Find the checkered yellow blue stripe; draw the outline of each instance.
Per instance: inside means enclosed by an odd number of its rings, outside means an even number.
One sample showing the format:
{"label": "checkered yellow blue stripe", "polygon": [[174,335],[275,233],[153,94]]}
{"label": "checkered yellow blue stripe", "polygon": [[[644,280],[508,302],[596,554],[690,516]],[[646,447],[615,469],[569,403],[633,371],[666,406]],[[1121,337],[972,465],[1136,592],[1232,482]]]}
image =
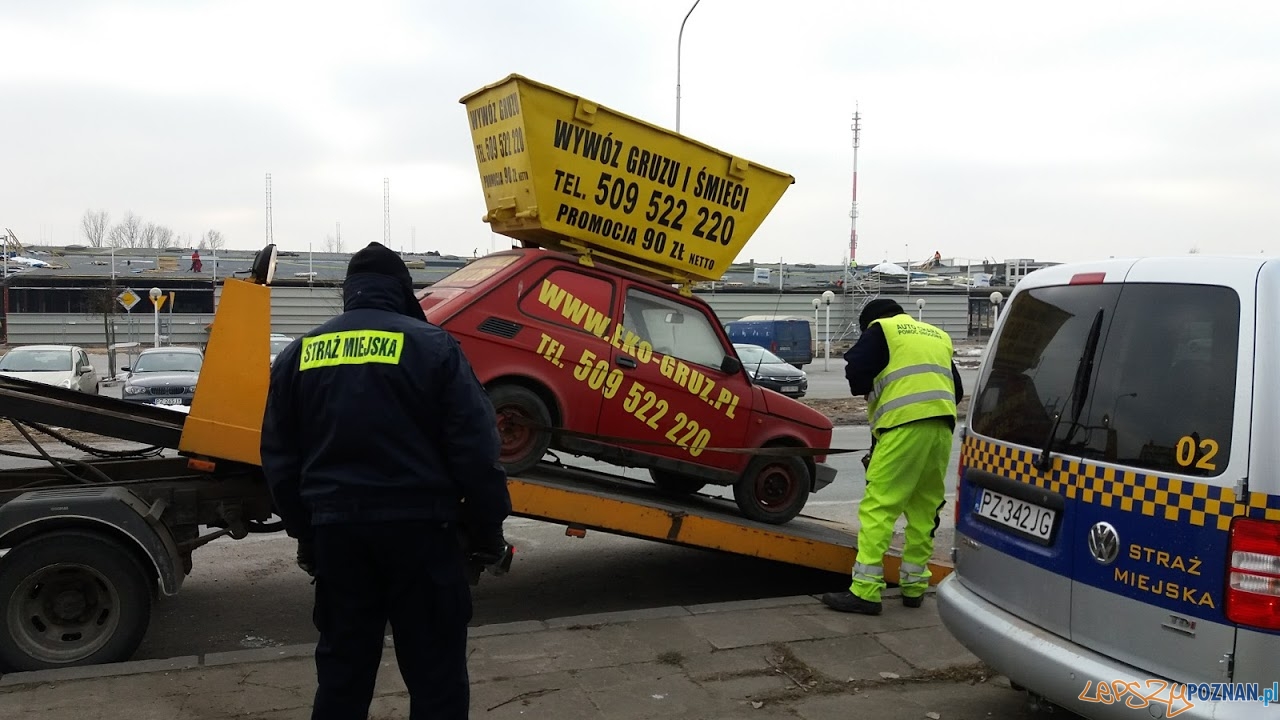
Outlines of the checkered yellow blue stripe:
{"label": "checkered yellow blue stripe", "polygon": [[1041,473],[1033,467],[1035,453],[968,436],[963,445],[962,456],[965,466],[1035,486],[1076,500],[1179,522],[1226,531],[1233,517],[1244,516],[1280,521],[1280,497],[1256,492],[1238,499],[1234,489],[1140,472],[1105,467],[1056,457],[1048,473]]}

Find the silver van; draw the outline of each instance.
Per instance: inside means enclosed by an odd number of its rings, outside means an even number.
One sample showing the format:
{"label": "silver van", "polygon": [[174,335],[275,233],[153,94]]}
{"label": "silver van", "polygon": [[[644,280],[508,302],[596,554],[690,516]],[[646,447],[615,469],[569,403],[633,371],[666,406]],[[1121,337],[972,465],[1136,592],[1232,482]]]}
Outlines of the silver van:
{"label": "silver van", "polygon": [[1001,316],[984,361],[965,427],[956,506],[955,571],[938,588],[939,611],[948,630],[973,653],[1038,699],[1090,718],[1280,719],[1280,259],[1216,258],[1194,255],[1057,266],[1032,273],[1020,282]]}

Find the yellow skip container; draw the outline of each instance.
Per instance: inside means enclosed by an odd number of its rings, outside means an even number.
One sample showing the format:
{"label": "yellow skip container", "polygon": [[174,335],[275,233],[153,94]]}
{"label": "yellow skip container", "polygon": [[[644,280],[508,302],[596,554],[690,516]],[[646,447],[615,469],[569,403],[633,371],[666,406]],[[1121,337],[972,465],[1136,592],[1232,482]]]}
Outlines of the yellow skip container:
{"label": "yellow skip container", "polygon": [[795,178],[516,74],[460,99],[466,108],[487,209],[484,219],[495,232],[517,239],[527,247],[543,247],[611,261],[652,276],[680,282],[719,280]]}

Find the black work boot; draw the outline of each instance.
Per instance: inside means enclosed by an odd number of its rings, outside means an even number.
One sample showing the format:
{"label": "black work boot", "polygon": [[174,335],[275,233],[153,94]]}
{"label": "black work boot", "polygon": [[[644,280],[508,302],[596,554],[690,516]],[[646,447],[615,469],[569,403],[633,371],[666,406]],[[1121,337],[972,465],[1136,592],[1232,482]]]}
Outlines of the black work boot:
{"label": "black work boot", "polygon": [[923,605],[924,595],[914,597],[903,595],[902,598],[902,603],[905,607],[912,608],[919,608]]}
{"label": "black work boot", "polygon": [[829,607],[840,612],[853,613],[869,615],[881,615],[882,607],[881,602],[871,602],[858,597],[848,590],[837,593],[827,593],[822,596],[822,602]]}

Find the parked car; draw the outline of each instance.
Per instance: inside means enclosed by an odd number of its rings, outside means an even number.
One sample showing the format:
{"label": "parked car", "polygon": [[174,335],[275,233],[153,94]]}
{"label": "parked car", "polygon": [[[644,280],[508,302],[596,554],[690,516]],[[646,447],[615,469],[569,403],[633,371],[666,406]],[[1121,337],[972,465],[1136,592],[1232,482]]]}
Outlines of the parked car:
{"label": "parked car", "polygon": [[289,336],[273,333],[270,337],[270,364],[274,364],[277,355],[290,345],[295,339]]}
{"label": "parked car", "polygon": [[939,615],[952,634],[981,660],[1047,702],[1095,720],[1174,716],[1194,720],[1258,720],[1280,716],[1260,690],[1273,694],[1280,660],[1280,386],[1280,259],[1189,257],[1112,260],[1038,270],[1023,277],[1000,316],[964,428],[956,500],[955,571],[938,586]]}
{"label": "parked car", "polygon": [[126,374],[122,394],[123,400],[165,406],[189,406],[194,395],[204,357],[200,349],[177,347],[150,348],[141,352],[133,366],[123,368]]}
{"label": "parked car", "polygon": [[736,344],[753,344],[764,348],[775,354],[798,369],[812,362],[814,357],[812,332],[810,323],[807,319],[795,318],[779,318],[759,319],[755,317],[748,317],[740,320],[730,322],[725,325],[725,329],[731,341]]}
{"label": "parked car", "polygon": [[756,345],[735,342],[734,347],[748,375],[756,385],[761,386],[791,397],[800,398],[806,394],[808,385],[806,372],[795,367],[768,350]]}
{"label": "parked car", "polygon": [[99,394],[100,380],[85,351],[78,346],[54,345],[33,345],[13,348],[0,360],[0,375],[18,378],[92,394]]}
{"label": "parked car", "polygon": [[693,494],[708,484],[730,486],[744,516],[767,523],[785,523],[801,511],[810,493],[829,485],[836,473],[823,455],[758,456],[710,451],[705,448],[830,447],[832,424],[822,413],[753,384],[711,308],[700,298],[683,296],[669,285],[606,266],[586,267],[570,256],[545,250],[519,249],[491,254],[472,262],[418,294],[428,319],[457,338],[496,409],[502,444],[501,461],[512,476],[531,470],[551,448],[627,466],[648,468],[655,483],[668,492]]}

